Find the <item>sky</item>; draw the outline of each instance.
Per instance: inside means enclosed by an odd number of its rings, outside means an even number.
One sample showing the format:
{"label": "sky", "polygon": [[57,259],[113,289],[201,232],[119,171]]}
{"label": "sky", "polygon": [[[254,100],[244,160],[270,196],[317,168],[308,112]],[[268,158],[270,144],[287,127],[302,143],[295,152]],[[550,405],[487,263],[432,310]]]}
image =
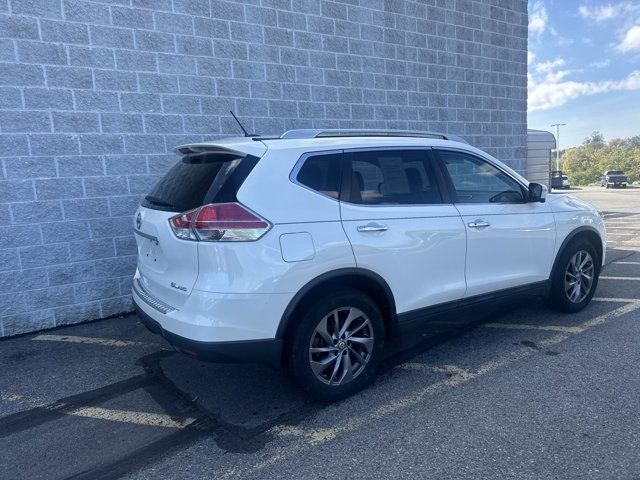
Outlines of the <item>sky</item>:
{"label": "sky", "polygon": [[560,149],[578,145],[595,130],[600,131],[607,140],[640,135],[640,0],[605,1],[599,0],[529,0],[528,109],[528,128],[556,131],[550,125],[556,123],[567,123],[560,131]]}

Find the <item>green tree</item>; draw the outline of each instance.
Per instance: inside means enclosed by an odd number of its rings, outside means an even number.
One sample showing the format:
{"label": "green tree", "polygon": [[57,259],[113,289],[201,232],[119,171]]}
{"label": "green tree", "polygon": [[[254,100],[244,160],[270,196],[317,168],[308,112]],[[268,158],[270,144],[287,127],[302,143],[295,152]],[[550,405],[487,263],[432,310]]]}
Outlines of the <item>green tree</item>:
{"label": "green tree", "polygon": [[606,142],[604,136],[599,132],[594,132],[591,136],[585,139],[581,146],[567,149],[562,154],[562,169],[569,177],[572,183],[576,185],[585,185],[599,181],[603,172],[607,170],[617,169],[625,171],[630,182],[640,180],[640,136],[636,136],[626,139],[614,139]]}

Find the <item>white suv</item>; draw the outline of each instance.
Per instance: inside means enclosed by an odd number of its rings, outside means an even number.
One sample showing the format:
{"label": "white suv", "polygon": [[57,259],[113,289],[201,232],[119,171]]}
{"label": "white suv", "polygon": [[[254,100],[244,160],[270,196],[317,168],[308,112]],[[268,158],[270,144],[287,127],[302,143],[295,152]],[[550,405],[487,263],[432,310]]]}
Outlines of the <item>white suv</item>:
{"label": "white suv", "polygon": [[178,351],[199,359],[220,362],[266,362],[284,366],[298,384],[317,399],[331,401],[346,397],[368,385],[389,345],[409,345],[412,341],[444,335],[465,325],[468,312],[533,295],[545,296],[551,305],[567,313],[583,309],[594,295],[605,252],[605,230],[602,218],[593,206],[567,195],[547,195],[545,186],[529,182],[496,159],[458,139],[438,134],[411,132],[319,130],[294,130],[275,138],[247,137],[178,147],[183,157],[145,198],[134,219],[138,250],[138,268],[134,279],[133,298],[141,319],[151,330],[164,336]]}

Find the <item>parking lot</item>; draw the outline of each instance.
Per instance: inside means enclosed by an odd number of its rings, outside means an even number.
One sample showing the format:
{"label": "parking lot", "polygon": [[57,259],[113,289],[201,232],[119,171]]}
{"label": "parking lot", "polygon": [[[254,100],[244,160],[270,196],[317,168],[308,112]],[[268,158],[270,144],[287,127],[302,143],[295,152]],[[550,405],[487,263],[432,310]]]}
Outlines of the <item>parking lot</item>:
{"label": "parking lot", "polygon": [[132,478],[407,478],[635,478],[640,476],[640,272],[640,187],[614,191],[591,187],[571,192],[604,210],[608,233],[607,264],[602,273],[595,299],[588,308],[572,316],[549,311],[542,302],[534,302],[497,316],[455,338],[389,360],[373,387],[341,403],[328,405],[314,403],[295,389],[280,372],[261,365],[219,365],[202,363],[175,353],[158,337],[148,332],[134,316],[68,327],[0,341],[0,478]]}

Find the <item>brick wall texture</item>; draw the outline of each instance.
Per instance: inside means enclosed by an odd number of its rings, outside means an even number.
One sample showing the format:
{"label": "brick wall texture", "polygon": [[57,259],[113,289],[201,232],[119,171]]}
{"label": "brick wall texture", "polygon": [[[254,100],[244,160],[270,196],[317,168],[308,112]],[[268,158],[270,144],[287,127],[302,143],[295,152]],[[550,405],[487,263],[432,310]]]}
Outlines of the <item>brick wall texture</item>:
{"label": "brick wall texture", "polygon": [[257,0],[241,2],[213,0],[0,0],[0,337],[131,311],[130,284],[136,261],[131,217],[142,197],[178,157],[172,152],[176,145],[239,132],[227,111],[233,109],[254,132],[278,133],[291,128],[392,128],[443,131],[458,134],[524,173],[526,169],[526,94],[527,0],[347,0]]}

